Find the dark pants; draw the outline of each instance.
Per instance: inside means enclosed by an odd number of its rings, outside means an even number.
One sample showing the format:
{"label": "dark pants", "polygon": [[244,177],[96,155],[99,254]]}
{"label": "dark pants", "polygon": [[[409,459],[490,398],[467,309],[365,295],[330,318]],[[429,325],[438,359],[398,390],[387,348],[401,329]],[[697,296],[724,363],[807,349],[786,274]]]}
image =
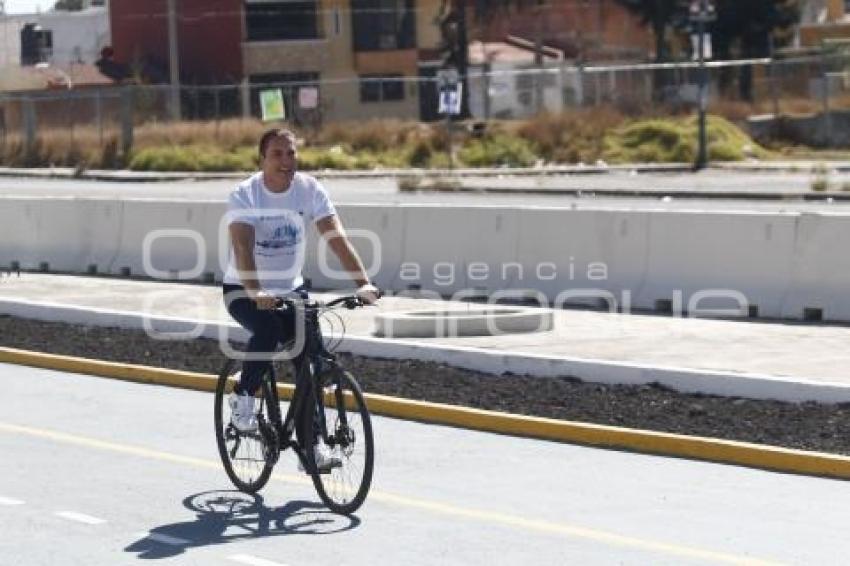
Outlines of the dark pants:
{"label": "dark pants", "polygon": [[[283,311],[266,311],[258,309],[255,302],[246,295],[243,286],[224,284],[223,289],[225,303],[230,314],[239,324],[251,333],[246,352],[253,354],[266,354],[269,358],[279,344],[284,344],[295,337],[295,313],[290,309]],[[271,361],[267,360],[245,360],[242,365],[241,381],[233,388],[238,394],[254,395],[260,386],[263,375],[270,367]],[[301,446],[305,446],[303,406],[295,416],[297,440]],[[293,360],[297,387],[304,387],[297,381],[300,376],[298,370],[305,359],[302,351]],[[307,293],[303,293],[305,299]]]}
{"label": "dark pants", "polygon": [[[284,344],[295,337],[295,315],[291,308],[284,311],[266,311],[258,309],[255,302],[245,295],[243,286],[225,284],[223,288],[225,304],[230,315],[243,327],[251,333],[246,352],[250,354],[271,356],[279,344]],[[263,360],[246,360],[243,364],[240,383],[235,387],[236,393],[253,395],[260,386],[263,374],[269,368],[271,363],[267,358]],[[297,366],[301,360],[300,354],[295,360]]]}

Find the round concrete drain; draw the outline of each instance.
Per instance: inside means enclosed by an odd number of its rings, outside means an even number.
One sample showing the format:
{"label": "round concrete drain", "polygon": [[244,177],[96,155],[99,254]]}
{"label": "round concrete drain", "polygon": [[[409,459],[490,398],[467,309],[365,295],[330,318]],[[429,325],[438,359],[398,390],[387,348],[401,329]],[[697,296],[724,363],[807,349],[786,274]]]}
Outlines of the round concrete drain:
{"label": "round concrete drain", "polygon": [[429,310],[387,313],[376,316],[376,335],[394,338],[417,337],[484,336],[511,333],[525,333],[551,330],[553,325],[553,311],[538,309],[528,309],[509,307],[476,307],[464,310]]}

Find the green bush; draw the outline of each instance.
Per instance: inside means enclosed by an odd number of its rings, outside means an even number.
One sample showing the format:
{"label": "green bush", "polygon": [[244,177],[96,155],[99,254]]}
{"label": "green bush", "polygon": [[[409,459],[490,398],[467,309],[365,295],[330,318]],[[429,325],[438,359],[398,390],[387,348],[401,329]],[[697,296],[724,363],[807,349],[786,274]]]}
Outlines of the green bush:
{"label": "green bush", "polygon": [[[698,123],[695,117],[683,119],[657,119],[637,121],[608,132],[604,137],[603,159],[612,163],[660,162],[671,162],[690,163],[696,159],[697,149]],[[766,157],[770,155],[736,126],[722,118],[710,116],[707,121],[707,134],[709,159],[717,161],[735,161],[744,159],[749,154],[755,157]]]}
{"label": "green bush", "polygon": [[185,148],[171,146],[169,147],[155,147],[147,148],[134,152],[130,160],[129,167],[132,170],[149,171],[198,171],[196,161]]}
{"label": "green bush", "polygon": [[346,152],[342,146],[335,146],[329,149],[305,148],[299,150],[299,168],[306,170],[336,169],[345,170],[355,169],[357,161],[355,157]]}
{"label": "green bush", "polygon": [[144,171],[179,171],[202,172],[225,171],[249,171],[256,168],[255,150],[251,148],[241,148],[233,152],[226,152],[218,148],[210,146],[167,146],[146,148],[133,153],[129,165],[129,169]]}
{"label": "green bush", "polygon": [[426,140],[419,140],[409,146],[407,157],[407,162],[413,167],[425,167],[427,164],[433,151],[431,144]]}
{"label": "green bush", "polygon": [[523,167],[532,165],[537,161],[537,156],[530,142],[522,138],[504,134],[498,134],[491,136],[486,136],[480,139],[473,139],[463,146],[457,155],[463,164],[473,167],[500,166]]}

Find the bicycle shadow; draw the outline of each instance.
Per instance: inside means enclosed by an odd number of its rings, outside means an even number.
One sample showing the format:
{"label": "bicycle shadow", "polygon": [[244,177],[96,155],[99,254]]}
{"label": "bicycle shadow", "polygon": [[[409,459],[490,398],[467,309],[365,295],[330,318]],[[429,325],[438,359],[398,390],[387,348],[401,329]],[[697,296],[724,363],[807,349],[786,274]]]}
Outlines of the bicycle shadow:
{"label": "bicycle shadow", "polygon": [[252,495],[232,490],[204,492],[188,496],[183,501],[183,506],[196,513],[195,519],[155,527],[139,539],[125,548],[125,552],[137,553],[139,559],[158,559],[169,558],[183,553],[192,548],[221,544],[256,538],[287,535],[327,535],[350,530],[360,525],[358,517],[337,515],[329,511],[320,503],[304,501],[291,501],[280,507],[267,507],[260,495]]}

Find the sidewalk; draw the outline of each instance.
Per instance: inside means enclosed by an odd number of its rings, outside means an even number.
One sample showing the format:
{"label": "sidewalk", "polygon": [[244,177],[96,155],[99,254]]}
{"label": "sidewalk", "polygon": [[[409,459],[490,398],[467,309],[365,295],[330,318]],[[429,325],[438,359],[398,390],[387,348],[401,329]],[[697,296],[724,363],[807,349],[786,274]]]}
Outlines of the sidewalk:
{"label": "sidewalk", "polygon": [[[653,173],[685,173],[693,171],[693,163],[650,163],[608,164],[600,162],[595,164],[547,165],[536,167],[507,167],[436,169],[417,169],[413,168],[361,170],[323,170],[310,172],[318,177],[329,178],[415,177],[543,177],[555,175],[602,175],[610,173],[644,174]],[[72,167],[26,168],[0,167],[0,177],[62,178],[69,179],[136,182],[153,181],[243,179],[247,172],[165,172],[121,170],[78,170]],[[850,173],[850,161],[808,160],[785,160],[725,162],[712,162],[707,169],[712,170],[747,173],[770,173],[785,172],[822,174],[827,173]]]}
{"label": "sidewalk", "polygon": [[[377,307],[342,312],[347,328],[347,338],[340,350],[379,357],[424,359],[492,373],[510,372],[537,375],[570,375],[588,381],[611,383],[661,383],[683,391],[800,401],[850,402],[850,328],[818,324],[751,322],[681,318],[646,315],[625,315],[575,310],[556,310],[554,329],[544,332],[490,336],[395,340],[373,337],[374,317],[381,312],[442,308],[467,309],[479,306],[471,303],[452,303],[386,296]],[[25,274],[0,277],[0,313],[50,320],[80,320],[78,312],[89,313],[87,321],[102,320],[110,312],[210,321],[214,324],[233,324],[223,307],[220,287],[158,282],[145,282],[111,278]]]}

